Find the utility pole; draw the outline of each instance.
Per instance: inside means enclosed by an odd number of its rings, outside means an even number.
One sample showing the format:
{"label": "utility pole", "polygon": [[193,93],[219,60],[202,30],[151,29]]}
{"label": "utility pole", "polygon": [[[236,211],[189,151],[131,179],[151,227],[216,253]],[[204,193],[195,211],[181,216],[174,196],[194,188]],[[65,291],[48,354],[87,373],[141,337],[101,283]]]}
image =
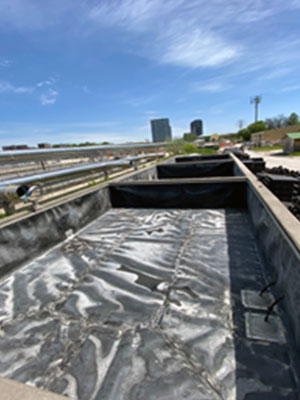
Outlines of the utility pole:
{"label": "utility pole", "polygon": [[255,122],[259,121],[258,120],[258,106],[260,102],[261,104],[262,96],[256,96],[252,98],[250,98],[250,103],[253,104],[254,102],[255,106]]}
{"label": "utility pole", "polygon": [[238,123],[238,127],[240,131],[243,127],[244,123],[244,121],[243,120],[239,120]]}

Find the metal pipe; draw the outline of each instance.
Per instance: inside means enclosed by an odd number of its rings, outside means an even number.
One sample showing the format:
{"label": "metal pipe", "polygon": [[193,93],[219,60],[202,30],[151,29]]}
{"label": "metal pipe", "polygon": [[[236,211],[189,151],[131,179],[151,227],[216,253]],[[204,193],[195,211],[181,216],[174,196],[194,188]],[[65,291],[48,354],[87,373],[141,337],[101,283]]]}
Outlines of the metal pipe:
{"label": "metal pipe", "polygon": [[167,143],[144,143],[142,144],[135,144],[113,145],[94,146],[62,148],[53,148],[47,149],[27,150],[5,151],[0,152],[0,162],[10,161],[14,161],[31,160],[29,161],[37,160],[55,158],[59,158],[62,156],[79,156],[84,154],[87,155],[95,153],[101,153],[109,151],[127,150],[138,149],[142,150],[147,149],[157,149],[161,147],[165,147]]}
{"label": "metal pipe", "polygon": [[157,153],[155,154],[147,154],[141,155],[119,160],[112,161],[101,163],[95,163],[84,165],[78,167],[59,170],[49,172],[35,175],[11,179],[1,182],[0,181],[0,185],[23,185],[40,182],[53,180],[58,178],[77,175],[81,174],[85,172],[91,172],[100,170],[104,171],[108,169],[115,168],[126,168],[134,166],[134,162],[143,159],[156,158],[161,157],[165,154],[161,153]]}
{"label": "metal pipe", "polygon": [[7,201],[7,200],[11,201],[15,200],[22,199],[24,200],[29,198],[32,194],[36,186],[30,187],[24,184],[19,185],[11,184],[7,184],[1,183],[0,186],[0,198],[3,202],[3,200]]}

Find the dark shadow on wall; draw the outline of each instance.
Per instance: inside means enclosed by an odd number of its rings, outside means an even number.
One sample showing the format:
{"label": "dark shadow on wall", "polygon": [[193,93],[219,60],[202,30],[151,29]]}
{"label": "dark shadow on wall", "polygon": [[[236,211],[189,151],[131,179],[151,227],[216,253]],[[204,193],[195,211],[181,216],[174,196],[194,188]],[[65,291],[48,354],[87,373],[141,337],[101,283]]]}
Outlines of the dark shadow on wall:
{"label": "dark shadow on wall", "polygon": [[237,400],[295,400],[299,398],[295,377],[291,367],[291,354],[292,348],[287,344],[276,343],[265,340],[254,340],[246,337],[245,320],[246,313],[265,315],[265,311],[243,306],[241,294],[243,290],[248,290],[258,292],[267,284],[264,275],[264,264],[246,210],[228,209],[226,213],[226,227],[228,243],[229,264],[231,285],[231,296],[234,330],[234,342],[236,362],[236,382]]}

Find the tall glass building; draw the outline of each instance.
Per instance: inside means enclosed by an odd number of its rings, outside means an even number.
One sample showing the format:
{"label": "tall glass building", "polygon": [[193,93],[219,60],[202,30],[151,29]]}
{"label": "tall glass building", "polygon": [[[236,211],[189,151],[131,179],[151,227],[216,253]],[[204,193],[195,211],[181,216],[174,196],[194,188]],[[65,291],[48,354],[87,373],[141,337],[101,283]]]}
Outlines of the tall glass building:
{"label": "tall glass building", "polygon": [[172,134],[171,127],[169,123],[169,119],[165,118],[163,119],[159,119],[151,120],[152,140],[154,142],[163,142],[168,138],[172,139]]}
{"label": "tall glass building", "polygon": [[202,120],[193,120],[195,121],[191,122],[191,133],[196,135],[199,136],[203,134],[203,124]]}

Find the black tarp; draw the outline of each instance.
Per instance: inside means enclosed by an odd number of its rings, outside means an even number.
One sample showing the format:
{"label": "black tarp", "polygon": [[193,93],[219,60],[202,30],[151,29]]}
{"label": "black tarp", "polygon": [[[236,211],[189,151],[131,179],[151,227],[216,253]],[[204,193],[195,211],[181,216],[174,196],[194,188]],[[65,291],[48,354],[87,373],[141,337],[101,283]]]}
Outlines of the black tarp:
{"label": "black tarp", "polygon": [[[263,273],[264,267],[246,210],[240,209],[197,210],[155,209],[111,209],[68,240],[27,265],[14,271],[0,282],[1,313],[0,358],[0,375],[81,400],[164,400],[168,399],[205,400],[292,400],[298,398],[290,355],[294,350],[286,344],[251,340],[245,333],[244,314],[249,311],[241,302],[241,292],[245,289],[258,292],[266,284]],[[254,315],[264,318],[262,311],[257,310]]]}
{"label": "black tarp", "polygon": [[213,154],[209,155],[202,155],[188,156],[184,156],[176,157],[175,160],[176,163],[180,162],[199,161],[215,160],[219,160],[230,159],[230,155],[228,154]]}
{"label": "black tarp", "polygon": [[235,174],[233,172],[234,162],[230,160],[220,160],[222,161],[208,162],[195,162],[172,164],[167,164],[157,165],[157,175],[159,179],[178,178],[192,178],[226,176],[232,176]]}
{"label": "black tarp", "polygon": [[191,183],[155,183],[151,184],[145,183],[111,184],[109,188],[110,192],[111,202],[113,207],[131,207],[142,208],[146,207],[157,208],[213,208],[236,207],[241,208],[246,206],[246,182],[242,181],[220,182],[202,183],[195,182]]}

